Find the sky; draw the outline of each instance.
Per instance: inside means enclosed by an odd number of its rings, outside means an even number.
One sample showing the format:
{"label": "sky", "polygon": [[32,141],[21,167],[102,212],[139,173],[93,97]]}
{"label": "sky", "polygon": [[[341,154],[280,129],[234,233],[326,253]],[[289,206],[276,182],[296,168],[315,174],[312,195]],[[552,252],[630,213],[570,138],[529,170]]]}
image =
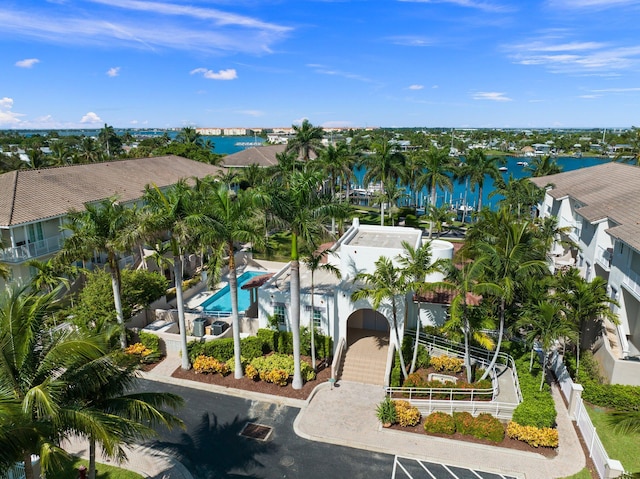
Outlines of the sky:
{"label": "sky", "polygon": [[307,119],[313,124],[328,127],[575,128],[631,127],[640,125],[640,0],[219,0],[1,0],[0,11],[0,129],[29,129],[98,128],[106,123],[117,128],[242,127],[287,127]]}

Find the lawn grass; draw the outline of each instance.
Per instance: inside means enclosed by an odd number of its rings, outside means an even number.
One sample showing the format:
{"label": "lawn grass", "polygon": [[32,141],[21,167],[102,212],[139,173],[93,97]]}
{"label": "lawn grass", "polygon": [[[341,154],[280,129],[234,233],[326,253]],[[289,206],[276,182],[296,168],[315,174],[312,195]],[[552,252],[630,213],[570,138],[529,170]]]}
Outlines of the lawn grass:
{"label": "lawn grass", "polygon": [[[97,473],[96,476],[97,479],[144,479],[141,475],[131,471],[117,467],[105,464],[97,463],[96,468]],[[67,465],[64,469],[46,474],[48,479],[71,479],[78,477],[78,468],[81,464],[88,468],[88,461],[80,458],[76,458],[73,462]]]}
{"label": "lawn grass", "polygon": [[596,429],[598,435],[611,459],[615,459],[620,461],[625,469],[630,472],[640,472],[640,434],[621,434],[614,431],[607,419],[608,413],[604,409],[585,404],[588,413]]}
{"label": "lawn grass", "polygon": [[585,468],[576,474],[565,478],[563,479],[592,479],[592,475],[591,474],[587,468]]}

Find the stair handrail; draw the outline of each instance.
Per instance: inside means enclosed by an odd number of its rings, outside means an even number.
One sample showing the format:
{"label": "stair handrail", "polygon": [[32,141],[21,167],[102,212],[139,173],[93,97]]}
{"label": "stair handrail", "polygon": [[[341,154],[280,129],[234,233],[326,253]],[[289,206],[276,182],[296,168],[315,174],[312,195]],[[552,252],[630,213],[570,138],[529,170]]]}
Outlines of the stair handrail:
{"label": "stair handrail", "polygon": [[331,377],[333,380],[337,380],[338,369],[340,365],[342,359],[342,355],[346,345],[346,341],[343,336],[339,341],[335,352],[331,367]]}

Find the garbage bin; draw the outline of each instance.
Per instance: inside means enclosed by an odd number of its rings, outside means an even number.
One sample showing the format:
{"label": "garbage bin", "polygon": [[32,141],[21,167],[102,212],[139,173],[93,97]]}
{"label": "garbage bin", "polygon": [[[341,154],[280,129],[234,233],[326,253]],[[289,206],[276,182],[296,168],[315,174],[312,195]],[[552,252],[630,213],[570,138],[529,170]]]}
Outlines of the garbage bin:
{"label": "garbage bin", "polygon": [[206,321],[207,323],[207,318],[196,318],[193,322],[193,336],[198,337],[202,337],[204,336]]}

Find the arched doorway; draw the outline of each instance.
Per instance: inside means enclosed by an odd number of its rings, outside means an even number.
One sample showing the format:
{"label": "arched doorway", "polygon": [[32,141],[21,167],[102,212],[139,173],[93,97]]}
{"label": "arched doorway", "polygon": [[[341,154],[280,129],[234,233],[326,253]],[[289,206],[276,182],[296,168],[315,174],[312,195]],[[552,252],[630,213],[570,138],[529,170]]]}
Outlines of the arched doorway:
{"label": "arched doorway", "polygon": [[346,339],[347,349],[342,361],[340,378],[357,382],[385,385],[385,374],[389,345],[389,325],[385,316],[373,309],[361,309],[353,312],[347,320],[347,335]]}

